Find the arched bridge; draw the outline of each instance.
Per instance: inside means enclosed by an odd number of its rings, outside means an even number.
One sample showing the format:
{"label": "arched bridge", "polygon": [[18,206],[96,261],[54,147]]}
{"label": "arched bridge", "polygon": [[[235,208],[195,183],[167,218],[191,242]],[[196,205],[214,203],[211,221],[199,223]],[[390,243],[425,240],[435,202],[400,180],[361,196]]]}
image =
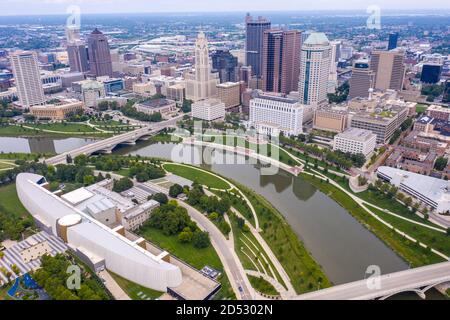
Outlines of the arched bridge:
{"label": "arched bridge", "polygon": [[65,163],[68,155],[69,155],[73,158],[82,154],[87,155],[91,155],[95,153],[111,153],[114,148],[119,145],[134,145],[139,140],[145,140],[161,131],[161,130],[175,126],[180,117],[177,117],[170,120],[151,125],[129,132],[118,135],[102,140],[97,141],[88,145],[69,151],[45,160],[46,164],[57,165],[55,164]]}
{"label": "arched bridge", "polygon": [[416,292],[420,297],[425,298],[427,291],[435,286],[450,282],[450,261],[436,264],[407,270],[384,275],[380,276],[378,283],[372,278],[353,282],[297,296],[295,299],[302,300],[357,300],[386,299],[396,294],[404,292]]}

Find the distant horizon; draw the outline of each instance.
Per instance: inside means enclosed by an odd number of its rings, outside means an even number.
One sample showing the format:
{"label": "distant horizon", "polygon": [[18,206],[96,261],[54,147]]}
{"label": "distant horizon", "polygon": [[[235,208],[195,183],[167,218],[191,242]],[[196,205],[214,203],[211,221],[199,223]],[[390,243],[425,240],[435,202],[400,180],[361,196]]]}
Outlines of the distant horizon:
{"label": "distant horizon", "polygon": [[[254,16],[263,13],[293,13],[291,14],[300,13],[348,13],[357,12],[366,15],[368,14],[365,9],[317,9],[295,10],[275,10],[254,10],[250,11],[246,10],[234,10],[226,11],[216,10],[194,11],[159,11],[137,12],[81,12],[85,15],[149,15],[172,14],[187,14],[185,15],[214,13],[221,14],[236,14],[240,13],[244,14],[249,13]],[[426,15],[433,14],[435,15],[450,14],[450,8],[419,8],[415,9],[382,9],[383,12],[403,14],[401,13],[416,13],[419,15]],[[61,12],[59,13],[35,13],[23,14],[25,13],[17,14],[13,13],[9,14],[0,14],[0,17],[26,17],[31,16],[35,17],[40,16],[66,16],[70,14]]]}

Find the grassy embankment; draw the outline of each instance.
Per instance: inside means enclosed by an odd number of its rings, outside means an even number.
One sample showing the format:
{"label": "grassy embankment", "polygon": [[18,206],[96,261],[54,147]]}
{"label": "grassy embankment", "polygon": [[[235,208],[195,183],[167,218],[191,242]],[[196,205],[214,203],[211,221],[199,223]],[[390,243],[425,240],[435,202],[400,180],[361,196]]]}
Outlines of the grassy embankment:
{"label": "grassy embankment", "polygon": [[229,280],[226,275],[222,264],[217,254],[211,245],[206,248],[200,249],[196,248],[190,243],[181,243],[176,235],[174,236],[167,236],[160,230],[153,228],[143,228],[138,231],[138,234],[159,247],[169,252],[173,255],[193,266],[196,269],[200,270],[205,266],[210,266],[222,272],[222,274],[218,280],[222,283],[222,288],[215,297],[217,299],[235,299],[235,296],[231,287]]}
{"label": "grassy embankment", "polygon": [[144,287],[139,285],[120,276],[108,270],[109,273],[117,283],[127,294],[131,299],[136,300],[154,300],[158,298],[164,294],[164,292],[161,292]]}
{"label": "grassy embankment", "polygon": [[[316,178],[306,174],[301,174],[302,178],[309,182],[334,200],[345,209],[369,230],[376,235],[413,267],[416,267],[444,261],[443,259],[433,253],[428,249],[423,248],[417,244],[412,242],[398,234],[367,213],[365,210],[346,194],[331,184],[316,177]],[[400,230],[407,232],[399,226]],[[415,237],[412,233],[409,235]]]}

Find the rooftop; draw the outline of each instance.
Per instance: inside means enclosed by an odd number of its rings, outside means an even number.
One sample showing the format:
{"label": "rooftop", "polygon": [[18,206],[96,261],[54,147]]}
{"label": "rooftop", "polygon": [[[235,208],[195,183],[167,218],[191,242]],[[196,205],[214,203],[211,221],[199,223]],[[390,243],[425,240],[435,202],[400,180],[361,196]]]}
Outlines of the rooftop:
{"label": "rooftop", "polygon": [[305,40],[304,44],[311,45],[329,45],[329,41],[325,33],[319,33],[315,32],[317,33],[311,33],[307,39]]}
{"label": "rooftop", "polygon": [[357,128],[350,128],[345,131],[336,135],[336,137],[341,138],[343,138],[364,142],[376,136],[371,131]]}

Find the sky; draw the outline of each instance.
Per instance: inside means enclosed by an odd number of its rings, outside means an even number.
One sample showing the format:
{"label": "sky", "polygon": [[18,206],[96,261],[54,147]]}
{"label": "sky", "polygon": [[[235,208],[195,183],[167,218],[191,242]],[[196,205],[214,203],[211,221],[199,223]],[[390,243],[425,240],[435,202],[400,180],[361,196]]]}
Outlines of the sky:
{"label": "sky", "polygon": [[273,11],[278,10],[289,11],[318,10],[365,10],[372,5],[377,5],[382,10],[409,9],[450,9],[450,1],[444,0],[313,0],[199,0],[0,0],[0,15],[61,14],[65,14],[70,6],[75,5],[79,6],[82,13],[113,13],[166,12],[175,12],[246,11]]}

